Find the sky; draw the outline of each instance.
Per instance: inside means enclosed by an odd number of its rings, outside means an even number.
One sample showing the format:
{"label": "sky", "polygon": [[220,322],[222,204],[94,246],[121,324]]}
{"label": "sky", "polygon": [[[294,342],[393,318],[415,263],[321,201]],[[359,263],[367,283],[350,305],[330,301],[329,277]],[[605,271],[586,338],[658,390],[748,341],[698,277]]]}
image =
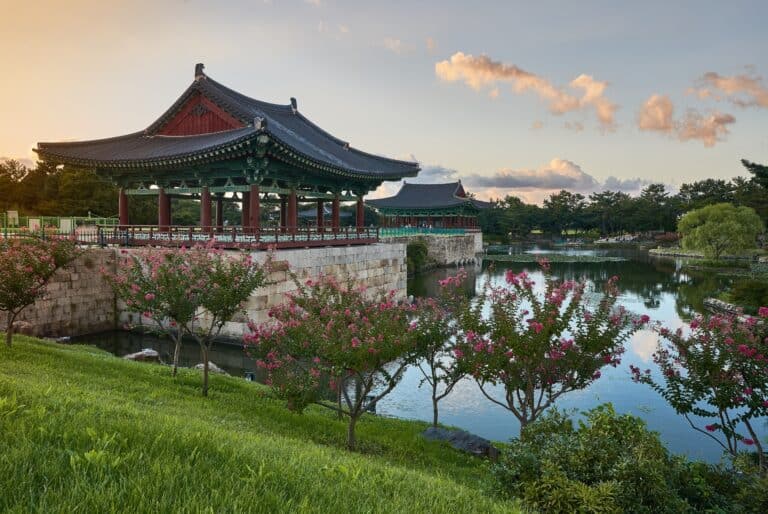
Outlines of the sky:
{"label": "sky", "polygon": [[[648,183],[661,182],[673,190],[688,181],[746,175],[738,160],[768,161],[768,1],[581,2],[270,0],[231,1],[183,0],[112,2],[84,0],[18,1],[0,0],[0,157],[33,160],[36,142],[92,139],[129,133],[148,127],[193,80],[194,64],[202,61],[209,76],[254,98],[285,104],[294,96],[302,113],[333,134],[368,152],[420,162],[423,170],[416,182],[462,181],[466,189],[485,199],[514,195],[535,203],[563,188],[585,194],[607,188],[635,194]],[[388,183],[371,196],[386,196],[398,190],[398,183]]]}

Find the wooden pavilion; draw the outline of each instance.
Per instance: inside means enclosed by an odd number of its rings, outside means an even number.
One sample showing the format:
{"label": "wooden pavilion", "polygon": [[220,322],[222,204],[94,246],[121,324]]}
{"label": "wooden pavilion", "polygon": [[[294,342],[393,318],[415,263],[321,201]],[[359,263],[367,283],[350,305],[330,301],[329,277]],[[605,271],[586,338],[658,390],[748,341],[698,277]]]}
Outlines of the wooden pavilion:
{"label": "wooden pavilion", "polygon": [[[215,233],[221,242],[231,238],[232,243],[306,246],[313,242],[324,245],[371,241],[373,235],[363,227],[364,196],[386,181],[415,175],[420,171],[417,163],[391,159],[360,151],[325,131],[301,114],[293,97],[287,105],[273,104],[250,98],[217,82],[204,73],[202,64],[197,64],[193,81],[172,106],[145,130],[113,138],[75,142],[39,143],[35,150],[43,161],[92,169],[119,185],[119,237],[133,238],[137,243],[141,240],[205,240]],[[158,196],[158,226],[146,227],[131,226],[128,216],[128,201],[133,194]],[[181,197],[200,199],[200,227],[173,227],[172,222],[172,199]],[[225,200],[242,202],[242,227],[221,227],[222,204]],[[357,229],[340,234],[339,212],[342,201],[356,201]],[[316,221],[310,233],[299,230],[298,202],[316,202]],[[261,205],[265,203],[280,204],[280,225],[269,229],[260,226]],[[215,199],[218,226],[212,226],[212,203]],[[326,220],[326,202],[331,203],[330,222]]]}
{"label": "wooden pavilion", "polygon": [[378,211],[384,218],[383,225],[387,227],[399,227],[460,228],[464,229],[477,227],[477,217],[480,210],[491,206],[488,202],[477,200],[467,194],[460,181],[440,184],[417,184],[405,182],[397,194],[391,197],[373,200],[369,200],[368,204]]}

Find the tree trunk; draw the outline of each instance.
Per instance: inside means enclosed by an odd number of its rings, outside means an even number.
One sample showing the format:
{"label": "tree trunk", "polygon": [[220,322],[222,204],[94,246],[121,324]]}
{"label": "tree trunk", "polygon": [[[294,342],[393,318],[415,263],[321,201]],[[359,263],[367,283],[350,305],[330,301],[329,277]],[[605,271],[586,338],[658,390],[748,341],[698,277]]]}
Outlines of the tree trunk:
{"label": "tree trunk", "polygon": [[12,347],[13,326],[17,313],[8,312],[8,320],[6,330],[6,344],[8,348]]}
{"label": "tree trunk", "polygon": [[350,418],[348,426],[347,439],[347,449],[350,451],[354,451],[356,448],[356,442],[355,427],[357,420],[357,418],[350,414]]}
{"label": "tree trunk", "polygon": [[179,335],[175,341],[175,345],[173,357],[173,363],[172,376],[175,377],[177,376],[178,361],[180,353],[181,343],[181,335]]}
{"label": "tree trunk", "polygon": [[434,395],[433,396],[432,400],[433,406],[433,426],[437,428],[438,422],[438,401]]}
{"label": "tree trunk", "polygon": [[208,397],[208,385],[209,363],[209,352],[207,347],[203,345],[202,349],[203,359],[203,378],[202,395]]}

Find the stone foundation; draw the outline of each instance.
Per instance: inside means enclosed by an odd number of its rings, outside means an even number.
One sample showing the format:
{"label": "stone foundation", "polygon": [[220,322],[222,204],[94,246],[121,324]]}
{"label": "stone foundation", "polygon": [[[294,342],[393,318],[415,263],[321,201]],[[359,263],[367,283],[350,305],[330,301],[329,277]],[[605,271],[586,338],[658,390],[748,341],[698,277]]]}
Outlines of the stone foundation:
{"label": "stone foundation", "polygon": [[383,242],[401,243],[406,245],[410,242],[421,238],[427,245],[429,258],[435,262],[437,266],[445,267],[450,266],[473,264],[479,262],[479,257],[483,252],[483,240],[481,232],[472,232],[459,235],[435,235],[427,234],[386,238],[382,239]]}
{"label": "stone foundation", "polygon": [[[270,273],[268,279],[271,283],[267,286],[256,290],[244,306],[246,314],[236,317],[233,321],[226,324],[221,336],[240,339],[246,330],[248,319],[260,324],[267,320],[269,309],[284,302],[286,293],[297,290],[292,273],[301,284],[310,278],[316,278],[322,274],[334,276],[341,280],[351,277],[356,285],[365,285],[372,294],[395,290],[397,299],[404,299],[406,294],[406,279],[405,244],[375,244],[357,246],[283,250],[276,251],[273,258],[277,267],[286,269]],[[136,314],[127,312],[121,305],[119,319],[121,324],[135,325],[148,321]],[[264,252],[253,253],[255,262],[263,262],[266,257]]]}
{"label": "stone foundation", "polygon": [[115,249],[90,249],[80,256],[67,268],[57,271],[49,283],[45,298],[24,309],[15,320],[21,324],[28,323],[28,332],[37,337],[52,337],[73,336],[113,329],[115,325],[115,297],[110,286],[101,274],[100,269],[115,270]]}

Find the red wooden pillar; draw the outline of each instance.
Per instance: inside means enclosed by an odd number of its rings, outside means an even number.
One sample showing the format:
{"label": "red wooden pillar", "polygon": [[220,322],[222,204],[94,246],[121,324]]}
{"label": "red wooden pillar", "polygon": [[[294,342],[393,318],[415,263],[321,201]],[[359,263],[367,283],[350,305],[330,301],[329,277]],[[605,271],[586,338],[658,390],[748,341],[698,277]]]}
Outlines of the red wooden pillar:
{"label": "red wooden pillar", "polygon": [[221,230],[223,227],[223,200],[221,196],[216,197],[216,223],[217,229]]}
{"label": "red wooden pillar", "polygon": [[287,221],[287,201],[285,195],[280,195],[280,231],[284,233],[286,231]]}
{"label": "red wooden pillar", "polygon": [[201,227],[204,227],[207,231],[211,225],[211,215],[212,217],[211,208],[211,197],[210,190],[208,186],[203,186],[201,193],[201,202],[200,209],[201,207],[200,223]]}
{"label": "red wooden pillar", "polygon": [[125,226],[129,225],[128,203],[128,199],[126,194],[124,188],[120,188],[119,193],[119,223],[121,226]]}
{"label": "red wooden pillar", "polygon": [[323,200],[317,200],[317,217],[316,221],[317,227],[318,232],[323,232],[324,224],[324,204]]}
{"label": "red wooden pillar", "polygon": [[241,218],[241,225],[243,229],[247,229],[250,225],[249,207],[250,207],[250,192],[242,192]]}
{"label": "red wooden pillar", "polygon": [[160,188],[158,195],[158,225],[161,230],[165,230],[167,231],[170,224],[170,199],[163,188]]}
{"label": "red wooden pillar", "polygon": [[332,228],[334,232],[338,232],[340,227],[340,200],[338,196],[333,198],[332,207]]}
{"label": "red wooden pillar", "polygon": [[260,227],[260,219],[261,215],[260,210],[260,187],[256,184],[250,184],[249,201],[250,201],[249,208],[248,226],[255,234]]}
{"label": "red wooden pillar", "polygon": [[298,222],[298,208],[296,191],[292,189],[289,195],[288,200],[288,215],[289,231],[294,234],[297,230]]}
{"label": "red wooden pillar", "polygon": [[356,207],[356,225],[359,231],[365,226],[364,215],[364,201],[363,196],[358,196]]}

